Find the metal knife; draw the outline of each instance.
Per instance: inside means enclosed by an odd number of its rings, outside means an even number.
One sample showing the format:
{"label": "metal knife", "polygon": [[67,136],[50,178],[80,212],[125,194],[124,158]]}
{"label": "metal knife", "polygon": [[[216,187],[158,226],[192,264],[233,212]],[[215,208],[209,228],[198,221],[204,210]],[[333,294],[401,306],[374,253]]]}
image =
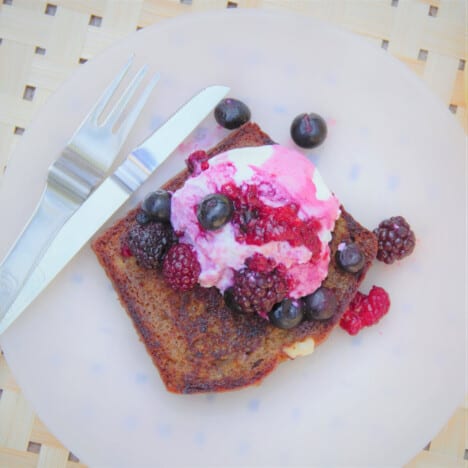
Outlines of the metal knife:
{"label": "metal knife", "polygon": [[43,290],[94,234],[123,204],[137,188],[141,186],[154,171],[200,123],[229,91],[227,86],[211,86],[201,91],[183,106],[144,142],[129,154],[122,164],[96,189],[59,231],[16,298],[4,315],[0,319],[0,334],[4,332],[23,311]]}

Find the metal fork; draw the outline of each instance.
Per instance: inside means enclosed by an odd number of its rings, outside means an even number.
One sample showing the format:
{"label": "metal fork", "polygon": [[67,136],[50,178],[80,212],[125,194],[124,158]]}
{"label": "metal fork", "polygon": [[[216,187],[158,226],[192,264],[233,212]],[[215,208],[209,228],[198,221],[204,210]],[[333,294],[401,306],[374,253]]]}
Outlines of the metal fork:
{"label": "metal fork", "polygon": [[0,319],[2,318],[57,232],[97,186],[101,183],[114,161],[142,109],[160,76],[156,74],[145,88],[129,113],[114,132],[115,126],[147,72],[148,67],[144,66],[139,70],[102,123],[98,122],[104,110],[133,62],[132,56],[108,86],[92,109],[63,149],[59,158],[49,167],[46,186],[34,213],[22,232],[0,266]]}

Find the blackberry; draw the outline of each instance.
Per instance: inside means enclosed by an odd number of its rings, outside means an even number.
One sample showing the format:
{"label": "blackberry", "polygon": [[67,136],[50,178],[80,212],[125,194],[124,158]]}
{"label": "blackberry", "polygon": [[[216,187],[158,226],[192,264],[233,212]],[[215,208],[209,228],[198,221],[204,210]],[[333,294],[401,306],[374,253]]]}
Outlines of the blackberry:
{"label": "blackberry", "polygon": [[396,216],[382,221],[377,228],[373,231],[378,239],[378,248],[377,259],[387,264],[392,264],[395,260],[400,260],[413,252],[415,245],[415,235],[407,221],[401,216]]}
{"label": "blackberry", "polygon": [[171,246],[177,239],[171,226],[165,223],[153,222],[148,222],[144,224],[135,223],[128,232],[124,241],[124,244],[135,257],[138,264],[144,268],[155,269],[160,267],[163,258]]}
{"label": "blackberry", "polygon": [[266,319],[274,305],[282,301],[286,296],[288,292],[288,284],[286,276],[285,269],[277,267],[270,271],[256,271],[245,267],[234,273],[234,282],[231,292],[231,301],[235,304],[235,308],[239,309],[246,313],[256,313]]}
{"label": "blackberry", "polygon": [[197,282],[201,271],[201,267],[198,261],[196,253],[190,245],[184,243],[180,243],[172,246],[165,257],[163,264],[163,274],[166,280],[172,289],[178,291],[187,291],[193,289]]}

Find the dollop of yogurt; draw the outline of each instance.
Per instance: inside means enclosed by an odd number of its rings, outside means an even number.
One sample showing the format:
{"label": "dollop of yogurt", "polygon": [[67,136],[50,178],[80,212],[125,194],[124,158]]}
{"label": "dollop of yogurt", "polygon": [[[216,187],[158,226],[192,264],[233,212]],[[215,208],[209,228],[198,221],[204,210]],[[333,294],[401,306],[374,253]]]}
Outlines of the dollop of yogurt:
{"label": "dollop of yogurt", "polygon": [[[297,298],[310,294],[318,288],[326,276],[330,259],[329,243],[336,220],[340,215],[339,201],[329,190],[315,166],[301,152],[278,145],[241,148],[227,151],[210,159],[208,168],[199,174],[188,179],[183,186],[172,195],[171,222],[176,232],[183,233],[180,241],[192,245],[197,255],[201,268],[199,282],[202,287],[217,287],[222,292],[232,285],[234,272],[244,267],[245,260],[257,253],[261,254],[286,267],[293,286],[289,293],[290,297]],[[234,184],[239,187],[243,184],[251,184],[260,187],[268,187],[268,190],[259,190],[262,202],[272,207],[294,204],[299,207],[297,215],[301,219],[306,220],[314,218],[318,227],[317,234],[320,241],[320,257],[311,262],[312,252],[304,245],[293,246],[289,241],[269,241],[259,245],[255,245],[238,241],[235,226],[229,222],[216,231],[208,231],[202,228],[197,218],[197,207],[205,196],[219,192],[228,184]]]}

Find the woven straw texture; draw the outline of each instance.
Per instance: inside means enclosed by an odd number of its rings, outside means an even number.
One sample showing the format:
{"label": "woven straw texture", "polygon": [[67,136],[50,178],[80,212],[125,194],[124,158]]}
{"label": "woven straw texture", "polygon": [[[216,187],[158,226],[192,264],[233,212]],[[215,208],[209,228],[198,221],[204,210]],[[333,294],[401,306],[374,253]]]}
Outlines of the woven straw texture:
{"label": "woven straw texture", "polygon": [[[167,18],[194,11],[228,8],[284,8],[327,21],[364,36],[398,58],[423,79],[467,130],[466,111],[467,92],[466,51],[466,4],[464,0],[173,0],[0,0],[0,183],[12,152],[37,110],[68,76],[81,64],[129,33]],[[51,468],[79,468],[85,466],[49,432],[37,417],[17,386],[4,358],[0,355],[0,468],[32,467]],[[456,412],[437,437],[418,453],[408,467],[468,467],[468,400]]]}

